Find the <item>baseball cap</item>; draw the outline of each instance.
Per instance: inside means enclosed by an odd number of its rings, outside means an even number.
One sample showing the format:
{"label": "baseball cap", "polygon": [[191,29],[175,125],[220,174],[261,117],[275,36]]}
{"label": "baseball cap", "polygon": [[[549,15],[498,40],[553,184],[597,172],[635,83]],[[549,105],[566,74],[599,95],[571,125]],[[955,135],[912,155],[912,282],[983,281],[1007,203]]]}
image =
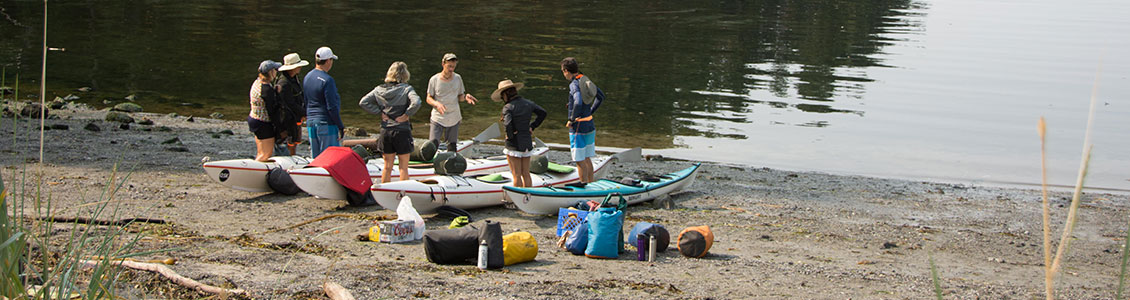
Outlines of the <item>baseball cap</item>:
{"label": "baseball cap", "polygon": [[327,47],[321,47],[317,49],[315,56],[316,60],[325,60],[329,59],[338,60],[338,56],[334,55],[334,54],[331,48]]}
{"label": "baseball cap", "polygon": [[258,70],[260,74],[267,74],[271,70],[275,70],[282,66],[282,64],[274,61],[272,60],[265,60],[260,63]]}
{"label": "baseball cap", "polygon": [[441,62],[444,62],[452,60],[458,60],[458,57],[453,53],[445,53]]}

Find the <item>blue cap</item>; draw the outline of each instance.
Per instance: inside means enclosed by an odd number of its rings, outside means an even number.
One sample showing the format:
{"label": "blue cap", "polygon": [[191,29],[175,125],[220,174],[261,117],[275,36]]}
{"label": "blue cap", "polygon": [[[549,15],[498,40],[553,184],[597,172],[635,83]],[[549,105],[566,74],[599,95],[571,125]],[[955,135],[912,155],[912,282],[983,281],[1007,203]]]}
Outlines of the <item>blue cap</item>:
{"label": "blue cap", "polygon": [[274,61],[272,60],[265,60],[260,63],[258,70],[260,74],[267,74],[271,70],[277,70],[280,66],[281,68],[282,64]]}

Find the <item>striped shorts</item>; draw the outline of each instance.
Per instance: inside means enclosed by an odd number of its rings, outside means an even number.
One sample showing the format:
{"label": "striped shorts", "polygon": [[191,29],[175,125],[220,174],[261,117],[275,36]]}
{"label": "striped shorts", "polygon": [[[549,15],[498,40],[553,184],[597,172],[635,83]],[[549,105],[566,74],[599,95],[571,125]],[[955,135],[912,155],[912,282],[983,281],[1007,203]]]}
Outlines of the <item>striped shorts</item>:
{"label": "striped shorts", "polygon": [[595,145],[595,131],[581,134],[577,133],[569,133],[570,150],[573,161],[582,161],[587,158],[596,156]]}

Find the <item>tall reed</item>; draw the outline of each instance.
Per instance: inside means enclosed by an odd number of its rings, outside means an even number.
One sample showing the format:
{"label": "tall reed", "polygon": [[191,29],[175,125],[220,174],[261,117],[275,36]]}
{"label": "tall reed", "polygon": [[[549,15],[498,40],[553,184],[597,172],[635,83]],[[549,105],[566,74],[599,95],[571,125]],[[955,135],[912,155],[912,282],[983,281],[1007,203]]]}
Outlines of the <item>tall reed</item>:
{"label": "tall reed", "polygon": [[[1046,162],[1042,163],[1042,170],[1045,175],[1042,179],[1044,211],[1043,210],[1044,227],[1045,263],[1044,267],[1045,273],[1045,293],[1048,300],[1054,299],[1054,279],[1061,266],[1071,241],[1070,237],[1076,224],[1078,209],[1082,196],[1082,191],[1087,173],[1093,147],[1091,140],[1096,107],[1099,78],[1097,74],[1092,90],[1086,128],[1084,135],[1083,152],[1071,202],[1059,243],[1054,253],[1054,259],[1051,258],[1050,245],[1050,212],[1048,208],[1046,169]],[[1041,140],[1041,161],[1046,161],[1044,148],[1046,132],[1045,123],[1042,117],[1038,125],[1038,130]]]}

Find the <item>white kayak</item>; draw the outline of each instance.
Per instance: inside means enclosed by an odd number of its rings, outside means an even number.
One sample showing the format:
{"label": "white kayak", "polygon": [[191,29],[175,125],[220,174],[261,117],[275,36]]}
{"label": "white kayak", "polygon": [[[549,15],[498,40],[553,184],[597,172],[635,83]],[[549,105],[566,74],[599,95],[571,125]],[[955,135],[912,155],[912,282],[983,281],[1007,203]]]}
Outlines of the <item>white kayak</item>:
{"label": "white kayak", "polygon": [[[202,164],[207,176],[217,182],[234,189],[252,192],[273,192],[267,182],[267,175],[270,170],[276,168],[281,168],[288,171],[305,167],[314,160],[308,157],[294,156],[274,156],[267,162],[262,162],[251,159],[238,159],[208,162]],[[457,144],[457,151],[461,151],[473,145],[488,141],[501,135],[499,127],[496,122],[471,140],[467,141],[462,141]],[[377,159],[368,163],[383,164],[383,160]]]}
{"label": "white kayak", "polygon": [[[376,182],[370,189],[376,201],[386,209],[396,210],[403,196],[407,196],[412,200],[413,207],[422,214],[433,213],[438,206],[447,205],[463,209],[473,209],[503,204],[503,186],[513,186],[512,174],[508,171],[479,176],[434,176],[417,180],[399,181],[381,184]],[[533,186],[547,186],[562,185],[579,181],[579,174],[575,167],[564,167],[570,171],[561,173],[549,171],[543,174],[532,174]],[[599,156],[592,159],[596,177],[601,177],[607,170],[607,166],[612,157],[608,156]]]}
{"label": "white kayak", "polygon": [[268,171],[274,168],[281,168],[285,170],[301,168],[309,164],[312,159],[299,156],[275,156],[270,158],[270,162],[262,162],[251,159],[241,159],[207,162],[202,165],[208,177],[223,185],[234,189],[252,192],[273,192],[267,182]]}
{"label": "white kayak", "polygon": [[[319,167],[309,167],[305,168],[287,170],[293,181],[298,187],[309,194],[319,198],[340,200],[346,198],[346,189],[332,177],[326,169]],[[504,155],[474,159],[466,159],[466,165],[465,176],[489,174],[508,170],[508,164]],[[435,170],[432,164],[409,166],[409,179],[419,179],[436,176]],[[365,165],[372,181],[378,184],[381,180],[384,163],[382,159],[375,159],[370,161]],[[544,154],[550,149],[538,140],[538,146],[532,150],[534,154]],[[390,176],[398,179],[400,171],[394,166]]]}
{"label": "white kayak", "polygon": [[[582,201],[593,201],[600,202],[610,194],[620,194],[629,205],[651,200],[661,196],[680,191],[692,184],[700,164],[696,163],[692,166],[682,170],[641,181],[633,184],[629,184],[603,179],[588,184],[581,188],[573,187],[539,187],[521,188],[509,186],[504,188],[506,200],[514,203],[522,211],[533,214],[557,214],[559,208],[572,206]],[[619,203],[620,198],[614,195],[609,203]]]}

